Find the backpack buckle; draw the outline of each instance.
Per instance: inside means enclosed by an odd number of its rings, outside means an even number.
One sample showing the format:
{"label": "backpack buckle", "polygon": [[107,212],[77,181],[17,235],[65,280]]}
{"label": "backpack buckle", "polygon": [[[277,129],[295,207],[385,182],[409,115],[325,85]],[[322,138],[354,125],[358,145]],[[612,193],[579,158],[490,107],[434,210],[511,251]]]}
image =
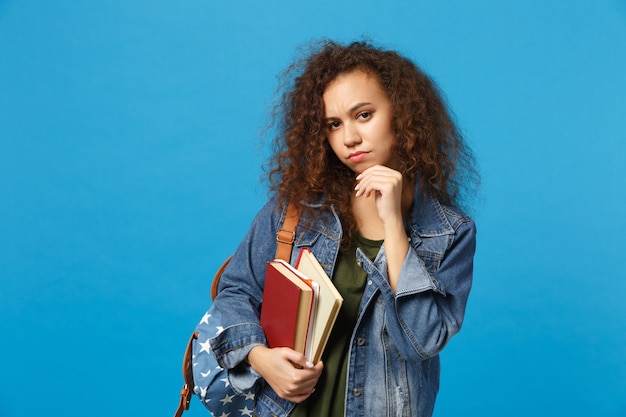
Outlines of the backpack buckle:
{"label": "backpack buckle", "polygon": [[283,229],[279,229],[276,235],[276,240],[281,243],[288,244],[292,245],[295,241],[296,232],[294,231]]}

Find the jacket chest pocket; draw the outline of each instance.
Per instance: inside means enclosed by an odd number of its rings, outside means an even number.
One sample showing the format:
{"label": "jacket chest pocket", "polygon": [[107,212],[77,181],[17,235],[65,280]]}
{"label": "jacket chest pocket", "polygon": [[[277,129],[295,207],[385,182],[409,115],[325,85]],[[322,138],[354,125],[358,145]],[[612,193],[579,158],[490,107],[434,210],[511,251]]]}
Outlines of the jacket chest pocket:
{"label": "jacket chest pocket", "polygon": [[442,235],[440,236],[432,236],[428,237],[424,236],[420,236],[419,242],[415,249],[416,253],[423,261],[428,271],[432,273],[436,272],[439,268],[443,259],[445,252],[449,246],[450,242],[450,235]]}
{"label": "jacket chest pocket", "polygon": [[434,252],[421,250],[416,250],[417,254],[423,262],[427,270],[431,273],[435,273],[440,267],[443,256],[442,254]]}

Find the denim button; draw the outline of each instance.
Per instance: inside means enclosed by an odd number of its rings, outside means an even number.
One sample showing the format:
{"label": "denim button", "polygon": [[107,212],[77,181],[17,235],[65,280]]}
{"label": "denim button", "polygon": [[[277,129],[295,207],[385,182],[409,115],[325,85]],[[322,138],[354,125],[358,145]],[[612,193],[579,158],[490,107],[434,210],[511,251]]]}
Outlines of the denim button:
{"label": "denim button", "polygon": [[359,267],[362,267],[362,262],[359,258],[356,262]]}
{"label": "denim button", "polygon": [[357,339],[357,345],[361,346],[365,344],[365,339],[361,337],[360,337],[358,338]]}
{"label": "denim button", "polygon": [[354,396],[358,397],[359,396],[362,394],[362,390],[358,388],[354,388],[353,391]]}

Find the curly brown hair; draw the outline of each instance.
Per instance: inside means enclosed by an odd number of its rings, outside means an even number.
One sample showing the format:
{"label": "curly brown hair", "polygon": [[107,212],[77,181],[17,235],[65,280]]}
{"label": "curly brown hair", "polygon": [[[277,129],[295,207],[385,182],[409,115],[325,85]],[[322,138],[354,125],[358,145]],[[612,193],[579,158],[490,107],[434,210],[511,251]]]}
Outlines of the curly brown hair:
{"label": "curly brown hair", "polygon": [[308,209],[300,203],[321,200],[326,207],[333,206],[341,218],[344,231],[343,248],[352,242],[356,227],[351,207],[351,199],[355,183],[355,174],[338,159],[328,143],[323,95],[328,85],[340,75],[359,70],[375,76],[392,104],[392,127],[397,138],[394,148],[406,188],[412,191],[418,180],[423,192],[431,194],[447,205],[458,205],[464,182],[473,179],[476,186],[478,179],[471,151],[460,134],[435,83],[411,61],[396,52],[377,48],[366,42],[356,42],[344,45],[331,41],[322,41],[313,45],[307,55],[290,66],[283,75],[285,80],[279,88],[280,101],[275,108],[273,121],[279,131],[275,139],[273,156],[267,167],[270,190],[277,193],[281,202],[290,201],[303,211]]}

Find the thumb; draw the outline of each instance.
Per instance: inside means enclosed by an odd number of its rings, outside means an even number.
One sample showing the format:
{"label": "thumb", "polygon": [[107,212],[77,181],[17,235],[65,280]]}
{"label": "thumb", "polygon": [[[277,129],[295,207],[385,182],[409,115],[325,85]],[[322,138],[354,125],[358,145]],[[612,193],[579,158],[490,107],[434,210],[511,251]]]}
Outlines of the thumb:
{"label": "thumb", "polygon": [[312,368],[314,365],[302,354],[301,353],[294,350],[291,350],[288,355],[287,359],[294,364],[294,366],[305,369],[308,368]]}

